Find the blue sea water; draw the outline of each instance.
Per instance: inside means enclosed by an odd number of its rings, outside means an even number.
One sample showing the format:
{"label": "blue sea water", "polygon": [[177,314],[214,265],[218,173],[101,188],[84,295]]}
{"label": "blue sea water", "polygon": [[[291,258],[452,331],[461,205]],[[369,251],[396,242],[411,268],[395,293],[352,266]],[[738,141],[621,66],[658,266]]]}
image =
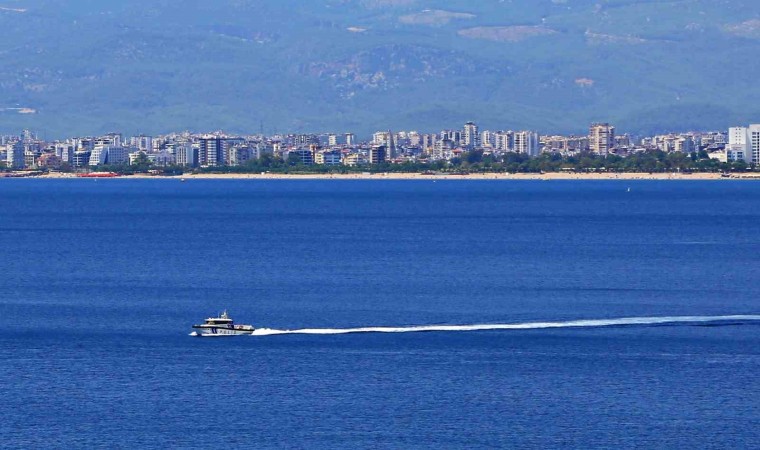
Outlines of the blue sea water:
{"label": "blue sea water", "polygon": [[1,446],[19,448],[167,447],[354,448],[760,448],[760,322],[751,318],[656,325],[418,333],[293,334],[222,339],[190,338],[190,325],[226,308],[237,321],[280,330],[552,322],[634,317],[760,315],[760,182],[476,181],[154,180],[0,180],[0,344]]}

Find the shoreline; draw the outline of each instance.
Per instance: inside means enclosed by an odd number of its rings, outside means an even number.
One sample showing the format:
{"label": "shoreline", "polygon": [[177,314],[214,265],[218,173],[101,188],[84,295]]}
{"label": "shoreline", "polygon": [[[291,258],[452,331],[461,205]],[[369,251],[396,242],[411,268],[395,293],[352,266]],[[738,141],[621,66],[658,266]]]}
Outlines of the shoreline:
{"label": "shoreline", "polygon": [[[141,174],[91,179],[164,179],[173,180],[214,179],[241,180],[245,179],[254,180],[375,180],[623,180],[627,181],[644,180],[760,180],[760,173],[734,174],[726,178],[721,173],[693,173],[689,174],[675,173],[557,173],[531,174],[519,174],[495,173],[458,175],[450,174],[392,173],[378,173],[374,174],[364,173],[340,174],[277,174],[273,173],[257,174],[208,173],[199,174],[169,175],[171,176]],[[89,179],[72,173],[50,173],[26,178],[53,179]]]}

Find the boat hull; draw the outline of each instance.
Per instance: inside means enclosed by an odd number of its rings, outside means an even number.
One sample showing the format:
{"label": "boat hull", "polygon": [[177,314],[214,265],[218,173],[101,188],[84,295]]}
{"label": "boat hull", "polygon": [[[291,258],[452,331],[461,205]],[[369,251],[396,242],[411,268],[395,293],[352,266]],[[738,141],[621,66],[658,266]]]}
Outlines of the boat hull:
{"label": "boat hull", "polygon": [[204,333],[192,332],[189,336],[196,337],[210,338],[213,337],[230,337],[248,335],[252,335],[251,331],[247,333],[233,334],[208,334]]}
{"label": "boat hull", "polygon": [[198,337],[228,337],[246,335],[251,335],[254,331],[254,327],[242,326],[237,326],[234,328],[220,327],[216,327],[194,326],[195,331],[190,334],[191,336]]}

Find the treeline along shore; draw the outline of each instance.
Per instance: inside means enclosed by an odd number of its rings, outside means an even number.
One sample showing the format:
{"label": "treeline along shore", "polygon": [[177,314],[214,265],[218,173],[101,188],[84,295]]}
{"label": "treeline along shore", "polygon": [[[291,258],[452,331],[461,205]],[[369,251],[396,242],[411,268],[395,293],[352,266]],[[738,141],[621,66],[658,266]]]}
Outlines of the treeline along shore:
{"label": "treeline along shore", "polygon": [[[746,178],[760,177],[759,168],[742,161],[722,162],[710,158],[705,151],[687,153],[653,150],[632,155],[624,158],[616,155],[603,156],[592,153],[583,153],[572,156],[548,153],[533,157],[518,153],[508,153],[497,156],[486,154],[479,150],[474,150],[447,161],[368,164],[354,166],[340,165],[305,165],[297,158],[284,159],[278,156],[266,154],[237,166],[218,166],[191,168],[178,166],[156,167],[146,159],[139,159],[130,164],[94,166],[85,171],[63,168],[54,172],[46,171],[35,171],[28,174],[49,176],[68,177],[91,173],[106,173],[123,176],[130,175],[217,177],[230,178],[236,175],[252,175],[274,177],[288,177],[353,178],[379,175],[395,178],[409,178],[439,176],[454,178],[534,177],[571,178],[719,178],[723,177]],[[5,176],[24,174],[5,170]]]}

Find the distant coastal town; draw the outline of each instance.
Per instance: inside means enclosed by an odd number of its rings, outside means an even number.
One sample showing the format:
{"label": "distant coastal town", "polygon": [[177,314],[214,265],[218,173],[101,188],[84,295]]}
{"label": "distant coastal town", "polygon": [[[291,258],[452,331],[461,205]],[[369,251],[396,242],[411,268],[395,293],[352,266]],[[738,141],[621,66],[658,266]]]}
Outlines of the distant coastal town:
{"label": "distant coastal town", "polygon": [[27,129],[21,135],[0,135],[0,176],[13,177],[67,174],[78,176],[94,176],[214,174],[305,174],[398,173],[436,174],[636,173],[760,173],[760,124],[733,127],[728,130],[675,133],[641,137],[616,133],[615,127],[608,123],[591,123],[588,135],[542,135],[535,131],[501,131],[481,130],[475,122],[466,122],[461,129],[448,129],[435,133],[378,131],[368,140],[359,141],[353,133],[231,135],[223,132],[203,133],[182,132],[153,136],[144,135],[128,136],[115,132],[100,136],[76,137],[48,142]]}

